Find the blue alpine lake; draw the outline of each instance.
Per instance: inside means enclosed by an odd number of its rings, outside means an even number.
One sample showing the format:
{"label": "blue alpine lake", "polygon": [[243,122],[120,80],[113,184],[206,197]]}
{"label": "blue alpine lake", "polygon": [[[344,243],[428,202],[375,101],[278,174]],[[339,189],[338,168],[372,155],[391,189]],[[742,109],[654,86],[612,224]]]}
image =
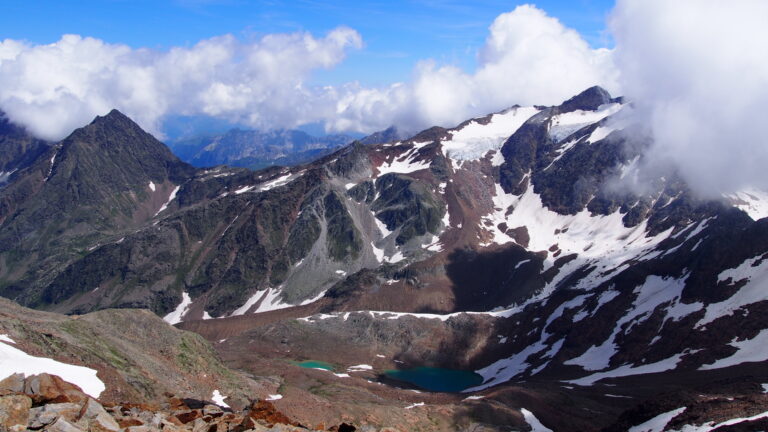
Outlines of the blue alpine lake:
{"label": "blue alpine lake", "polygon": [[459,392],[468,388],[482,384],[483,380],[482,376],[472,371],[450,369],[429,367],[417,367],[417,368],[398,370],[389,370],[385,371],[385,375],[389,378],[400,381],[407,382],[428,391],[443,392]]}

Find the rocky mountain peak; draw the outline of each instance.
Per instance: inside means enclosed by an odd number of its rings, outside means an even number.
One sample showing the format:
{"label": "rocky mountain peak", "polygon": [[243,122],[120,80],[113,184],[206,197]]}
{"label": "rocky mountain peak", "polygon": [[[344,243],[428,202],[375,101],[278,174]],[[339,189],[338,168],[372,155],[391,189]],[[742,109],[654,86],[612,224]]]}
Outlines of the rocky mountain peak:
{"label": "rocky mountain peak", "polygon": [[596,110],[599,106],[612,102],[611,94],[600,86],[594,86],[587,89],[575,96],[567,100],[560,105],[560,112],[565,113],[580,110],[587,111]]}

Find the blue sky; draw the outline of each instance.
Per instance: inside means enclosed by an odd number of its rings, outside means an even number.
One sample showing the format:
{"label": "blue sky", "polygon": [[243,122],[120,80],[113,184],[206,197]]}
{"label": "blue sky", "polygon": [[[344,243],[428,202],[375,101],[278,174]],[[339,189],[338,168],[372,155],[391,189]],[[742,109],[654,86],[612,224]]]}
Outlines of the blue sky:
{"label": "blue sky", "polygon": [[[226,0],[30,0],[0,2],[0,36],[40,44],[53,43],[66,33],[95,37],[111,43],[123,43],[135,48],[145,47],[162,50],[174,46],[190,46],[203,39],[230,33],[245,42],[265,34],[307,31],[319,36],[341,25],[348,26],[359,32],[365,44],[362,49],[351,51],[345,61],[332,69],[315,71],[312,77],[313,83],[334,85],[351,81],[373,86],[408,80],[417,61],[429,58],[470,71],[474,68],[477,51],[488,35],[487,28],[499,14],[510,11],[523,2],[489,0],[459,1],[449,0],[375,1],[269,0],[260,1]],[[605,35],[605,19],[614,2],[609,0],[541,0],[533,3],[549,15],[557,18],[567,27],[577,30],[594,48],[610,45]]]}

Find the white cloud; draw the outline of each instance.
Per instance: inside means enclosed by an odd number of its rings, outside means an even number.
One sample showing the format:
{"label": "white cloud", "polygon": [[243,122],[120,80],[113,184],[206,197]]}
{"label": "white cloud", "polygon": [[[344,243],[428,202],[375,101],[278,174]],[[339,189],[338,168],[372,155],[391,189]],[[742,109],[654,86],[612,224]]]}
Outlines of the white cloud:
{"label": "white cloud", "polygon": [[15,121],[25,125],[35,134],[48,139],[58,139],[97,116],[117,107],[150,131],[157,133],[164,114],[210,114],[266,128],[291,126],[323,118],[322,107],[328,103],[315,92],[304,88],[304,82],[314,69],[332,67],[343,59],[348,49],[362,47],[359,33],[347,28],[337,28],[321,39],[306,33],[268,35],[252,43],[241,43],[231,36],[222,36],[202,41],[190,48],[176,48],[161,52],[106,43],[98,39],[69,35],[50,45],[34,45],[7,39],[0,43],[0,107]]}
{"label": "white cloud", "polygon": [[768,5],[765,0],[619,0],[610,20],[610,27],[616,41],[615,60],[621,74],[620,83],[624,92],[636,105],[636,120],[649,127],[653,142],[648,155],[650,168],[658,169],[660,165],[672,164],[695,190],[705,196],[714,196],[748,186],[768,187],[768,137],[765,115],[768,99]]}
{"label": "white cloud", "polygon": [[0,106],[13,120],[28,126],[33,133],[54,140],[116,107],[153,133],[158,133],[164,114],[206,114],[262,128],[291,127],[310,122],[324,122],[328,130],[371,132],[395,124],[404,129],[416,130],[434,125],[451,126],[473,116],[503,109],[514,104],[555,104],[594,84],[612,87],[615,80],[608,50],[594,50],[574,31],[566,28],[558,21],[533,6],[526,5],[499,16],[491,26],[475,72],[471,74],[449,65],[441,66],[430,60],[419,62],[409,83],[397,83],[385,88],[364,88],[355,82],[336,87],[308,87],[305,82],[315,68],[331,68],[342,61],[348,49],[362,47],[361,36],[353,30],[341,27],[318,39],[306,33],[268,35],[253,43],[242,43],[228,35],[202,41],[190,48],[175,48],[162,52],[106,43],[97,39],[68,35],[51,45],[33,45],[13,40],[0,42]]}
{"label": "white cloud", "polygon": [[557,19],[547,16],[542,10],[530,5],[523,5],[496,18],[489,29],[489,35],[479,55],[479,65],[475,73],[467,73],[453,66],[437,66],[433,61],[424,61],[417,66],[412,82],[405,84],[401,83],[385,89],[349,89],[340,97],[336,117],[329,122],[330,129],[343,130],[353,125],[362,130],[380,129],[393,123],[413,130],[433,125],[451,126],[473,116],[486,114],[514,105],[557,104],[593,85],[601,85],[612,91],[616,90],[616,71],[612,64],[611,53],[608,49],[592,49],[577,32],[563,26]]}

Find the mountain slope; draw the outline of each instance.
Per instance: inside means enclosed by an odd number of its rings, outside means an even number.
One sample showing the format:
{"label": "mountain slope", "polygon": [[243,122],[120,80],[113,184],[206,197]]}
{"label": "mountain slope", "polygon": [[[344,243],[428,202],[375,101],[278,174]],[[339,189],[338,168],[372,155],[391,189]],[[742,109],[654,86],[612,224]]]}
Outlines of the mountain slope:
{"label": "mountain slope", "polygon": [[[100,393],[90,395],[106,402],[159,403],[165,401],[164,393],[170,392],[184,398],[210,401],[213,390],[218,390],[230,396],[235,405],[245,405],[255,392],[266,393],[274,385],[265,379],[259,383],[225,367],[209,344],[196,334],[177,330],[147,311],[133,310],[105,310],[82,316],[70,317],[23,308],[5,299],[0,299],[0,334],[4,335],[1,342],[36,357],[52,358],[65,364],[83,366],[95,370],[95,379],[102,384]],[[4,367],[20,366],[7,363],[11,359],[3,357]],[[9,369],[3,369],[1,378],[5,378]]]}
{"label": "mountain slope", "polygon": [[94,243],[127,231],[149,220],[171,196],[175,188],[193,172],[192,168],[176,159],[167,148],[117,111],[113,111],[106,116],[98,118],[88,126],[78,130],[60,143],[50,147],[28,167],[18,173],[15,181],[0,191],[0,260],[3,264],[0,270],[0,289],[6,297],[20,296],[34,302],[39,301],[37,288],[64,264],[81,256]]}
{"label": "mountain slope", "polygon": [[225,165],[258,169],[276,165],[295,165],[308,162],[325,155],[351,142],[353,139],[344,135],[329,135],[321,137],[315,137],[299,130],[263,131],[233,129],[221,135],[193,137],[171,143],[172,150],[183,160],[197,167],[207,167],[219,165]]}
{"label": "mountain slope", "polygon": [[48,149],[49,143],[35,138],[30,135],[23,129],[15,125],[8,120],[4,113],[0,112],[0,188],[10,181],[12,175],[28,166],[43,153]]}

